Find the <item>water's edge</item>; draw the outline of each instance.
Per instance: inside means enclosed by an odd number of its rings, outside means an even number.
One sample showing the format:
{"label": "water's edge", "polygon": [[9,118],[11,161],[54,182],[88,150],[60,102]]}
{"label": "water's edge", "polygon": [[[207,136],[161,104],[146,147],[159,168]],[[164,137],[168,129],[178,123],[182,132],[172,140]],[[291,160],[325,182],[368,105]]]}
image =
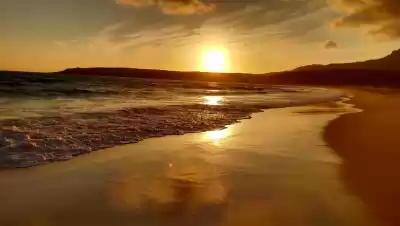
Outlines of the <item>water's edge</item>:
{"label": "water's edge", "polygon": [[320,104],[340,101],[347,96],[343,93],[336,95],[297,101],[290,101],[284,105],[278,106],[272,106],[268,104],[214,105],[197,104],[156,107],[129,108],[110,112],[92,112],[61,116],[4,120],[0,122],[0,168],[24,168],[59,161],[65,161],[79,155],[119,145],[136,143],[145,139],[173,135],[182,135],[188,133],[195,133],[221,129],[245,119],[251,118],[251,114],[271,108],[289,107]]}

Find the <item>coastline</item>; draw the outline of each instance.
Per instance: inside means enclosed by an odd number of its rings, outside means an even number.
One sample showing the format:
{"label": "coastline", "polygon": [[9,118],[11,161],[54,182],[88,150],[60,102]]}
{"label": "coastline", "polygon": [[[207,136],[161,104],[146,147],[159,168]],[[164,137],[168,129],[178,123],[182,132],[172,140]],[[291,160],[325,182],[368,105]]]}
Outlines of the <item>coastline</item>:
{"label": "coastline", "polygon": [[321,134],[326,123],[341,114],[335,109],[345,107],[340,105],[314,105],[308,106],[274,109],[254,114],[252,120],[244,120],[223,130],[148,139],[138,143],[120,146],[107,150],[95,152],[68,161],[25,169],[0,171],[0,199],[4,203],[0,209],[0,224],[9,225],[126,225],[258,225],[309,225],[372,226],[360,200],[345,189],[340,178],[340,160],[322,139]]}
{"label": "coastline", "polygon": [[399,150],[400,144],[397,134],[400,127],[400,122],[398,118],[400,111],[399,105],[400,101],[400,92],[394,90],[373,88],[355,89],[349,89],[343,90],[349,93],[353,94],[353,98],[345,103],[352,104],[357,108],[362,109],[362,111],[355,114],[346,114],[330,122],[325,128],[323,136],[328,145],[342,158],[343,162],[340,169],[342,178],[346,186],[366,204],[371,214],[382,221],[382,225],[400,225],[400,214],[398,210],[400,203],[400,163],[399,165],[400,154]]}
{"label": "coastline", "polygon": [[[292,87],[289,91],[281,87],[262,96],[257,93],[250,101],[242,98],[242,103],[234,99],[240,97],[224,98],[217,96],[203,96],[203,92],[194,100],[186,97],[190,104],[186,104],[182,99],[178,104],[166,104],[167,102],[159,101],[157,106],[142,106],[138,105],[110,111],[68,112],[55,115],[43,115],[36,117],[25,117],[1,120],[0,126],[2,131],[0,138],[2,145],[0,156],[0,168],[25,168],[55,162],[70,160],[76,156],[120,145],[135,143],[150,138],[210,131],[224,128],[230,125],[237,123],[242,119],[251,118],[253,113],[269,109],[313,105],[323,105],[343,98],[343,93],[331,90],[309,87],[298,88]],[[227,102],[222,105],[217,102]]]}

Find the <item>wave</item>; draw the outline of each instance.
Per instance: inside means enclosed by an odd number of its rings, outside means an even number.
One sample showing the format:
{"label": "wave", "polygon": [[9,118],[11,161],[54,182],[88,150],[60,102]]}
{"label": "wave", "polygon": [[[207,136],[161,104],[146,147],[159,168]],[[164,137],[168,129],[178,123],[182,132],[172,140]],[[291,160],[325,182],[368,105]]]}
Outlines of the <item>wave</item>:
{"label": "wave", "polygon": [[53,88],[42,87],[38,86],[16,87],[10,87],[0,86],[0,95],[15,96],[26,96],[30,97],[34,96],[39,97],[45,97],[64,96],[71,97],[82,96],[86,96],[113,95],[120,94],[121,92],[114,90],[99,89],[81,88],[68,87],[64,88],[57,87]]}
{"label": "wave", "polygon": [[55,97],[77,97],[98,96],[121,95],[127,95],[131,94],[136,95],[147,94],[164,89],[168,91],[173,91],[179,94],[196,95],[210,95],[214,94],[221,95],[233,95],[264,94],[274,92],[301,92],[301,87],[287,87],[275,85],[251,84],[243,83],[211,82],[191,81],[169,80],[120,78],[80,76],[66,76],[36,73],[32,74],[28,73],[0,72],[0,95],[15,97]]}
{"label": "wave", "polygon": [[134,143],[150,137],[159,137],[169,135],[179,135],[192,132],[198,132],[217,129],[236,122],[241,119],[249,118],[251,113],[261,111],[256,108],[246,108],[229,106],[185,105],[187,106],[172,106],[161,108],[138,108],[126,109],[113,112],[91,113],[84,113],[61,117],[49,117],[9,120],[3,121],[0,126],[0,158],[0,166],[5,167],[27,167],[55,161],[66,160],[81,154],[122,144]]}
{"label": "wave", "polygon": [[311,97],[307,95],[289,99],[276,101],[271,100],[255,103],[232,103],[225,105],[190,104],[180,105],[173,105],[154,107],[144,107],[128,108],[105,112],[90,112],[56,116],[47,116],[4,120],[0,122],[0,167],[28,167],[51,162],[66,160],[78,155],[123,144],[135,143],[147,138],[158,137],[170,135],[181,135],[186,133],[201,132],[219,129],[243,119],[250,118],[252,113],[259,112],[263,109],[313,104],[341,99],[344,94],[336,92],[325,92],[326,96],[319,93]]}

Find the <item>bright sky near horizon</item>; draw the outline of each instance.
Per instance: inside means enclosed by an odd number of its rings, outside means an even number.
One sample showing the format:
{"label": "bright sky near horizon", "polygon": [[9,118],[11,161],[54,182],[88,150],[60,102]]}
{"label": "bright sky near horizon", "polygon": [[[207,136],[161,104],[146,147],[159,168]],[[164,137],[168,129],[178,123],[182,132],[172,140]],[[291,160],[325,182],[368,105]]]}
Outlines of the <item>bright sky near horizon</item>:
{"label": "bright sky near horizon", "polygon": [[0,70],[55,71],[73,67],[127,67],[195,71],[215,71],[260,73],[285,70],[308,64],[320,64],[356,61],[382,57],[394,50],[400,48],[400,1],[396,0],[243,0],[239,1],[225,0],[203,1],[197,0],[22,0],[0,0],[0,26],[2,30],[2,36],[0,40]]}

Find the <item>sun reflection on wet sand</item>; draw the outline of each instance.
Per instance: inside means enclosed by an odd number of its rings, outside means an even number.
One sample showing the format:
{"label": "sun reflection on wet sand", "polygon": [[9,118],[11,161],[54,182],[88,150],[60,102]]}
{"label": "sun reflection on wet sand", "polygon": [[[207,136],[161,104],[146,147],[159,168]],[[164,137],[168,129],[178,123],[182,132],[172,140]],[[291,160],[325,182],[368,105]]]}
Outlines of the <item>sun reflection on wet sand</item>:
{"label": "sun reflection on wet sand", "polygon": [[208,211],[217,209],[218,215],[221,215],[227,199],[228,191],[221,178],[223,174],[218,168],[204,161],[193,160],[188,162],[178,162],[168,165],[164,172],[164,176],[160,177],[154,177],[149,175],[139,178],[133,177],[124,173],[118,176],[115,182],[110,184],[109,191],[111,204],[120,211],[154,216],[154,220],[160,220],[167,225],[180,225],[187,220],[191,219],[193,213],[200,214],[204,214],[204,220],[209,221],[207,225],[215,220],[211,219]]}
{"label": "sun reflection on wet sand", "polygon": [[[253,115],[254,119],[230,126],[226,129],[198,134],[191,134],[154,139],[95,153],[66,162],[20,171],[1,171],[0,196],[3,203],[0,216],[0,225],[98,225],[149,225],[176,226],[181,225],[206,226],[262,226],[266,225],[277,226],[310,225],[373,226],[366,223],[369,219],[363,202],[350,194],[341,183],[339,173],[340,162],[331,159],[333,155],[320,139],[320,131],[327,121],[331,120],[338,114],[305,114],[293,113],[309,109],[309,107],[272,109],[267,112]],[[219,147],[212,142],[221,143]]]}
{"label": "sun reflection on wet sand", "polygon": [[209,105],[220,105],[220,101],[221,102],[223,98],[220,96],[205,96],[204,99],[204,104]]}

